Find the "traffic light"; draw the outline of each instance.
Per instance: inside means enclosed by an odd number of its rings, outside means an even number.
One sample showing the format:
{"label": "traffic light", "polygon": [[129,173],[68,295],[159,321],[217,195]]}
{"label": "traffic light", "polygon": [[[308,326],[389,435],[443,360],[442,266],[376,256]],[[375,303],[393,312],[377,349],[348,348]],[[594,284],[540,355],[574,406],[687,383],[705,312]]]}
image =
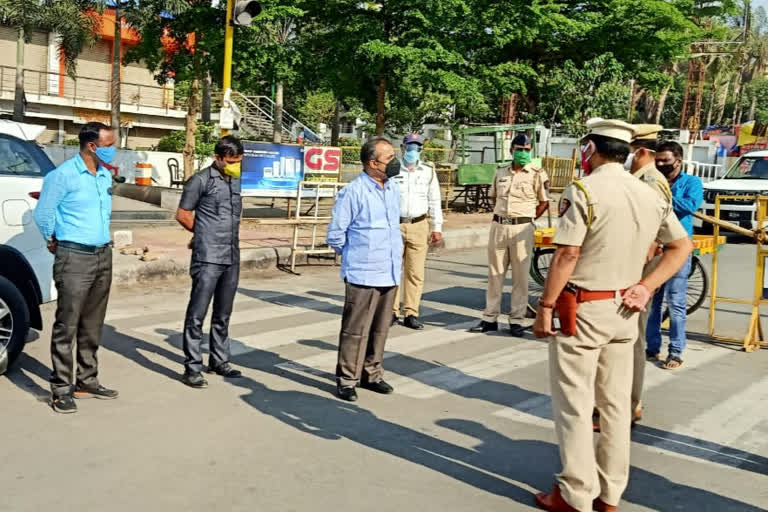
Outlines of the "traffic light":
{"label": "traffic light", "polygon": [[252,0],[236,0],[234,3],[232,15],[232,24],[235,25],[246,26],[250,25],[255,17],[259,15],[262,9],[260,2]]}

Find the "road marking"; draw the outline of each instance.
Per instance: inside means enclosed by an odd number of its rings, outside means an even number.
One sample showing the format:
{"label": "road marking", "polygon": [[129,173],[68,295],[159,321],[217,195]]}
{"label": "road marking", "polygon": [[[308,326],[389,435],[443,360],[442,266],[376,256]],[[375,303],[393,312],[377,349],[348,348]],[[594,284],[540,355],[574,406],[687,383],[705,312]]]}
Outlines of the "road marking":
{"label": "road marking", "polygon": [[[384,359],[407,353],[413,353],[422,350],[471,338],[479,334],[466,331],[476,322],[472,321],[448,325],[449,326],[411,333],[400,336],[390,337],[387,341]],[[334,369],[337,362],[337,353],[335,350],[276,365],[282,369],[310,373],[317,375],[326,373]]]}
{"label": "road marking", "polygon": [[398,394],[418,399],[426,399],[433,398],[447,392],[457,391],[462,388],[489,380],[504,374],[543,362],[547,357],[546,346],[539,342],[527,341],[516,346],[466,359],[448,365],[422,371],[406,376],[400,376],[392,379],[390,383],[396,388]]}

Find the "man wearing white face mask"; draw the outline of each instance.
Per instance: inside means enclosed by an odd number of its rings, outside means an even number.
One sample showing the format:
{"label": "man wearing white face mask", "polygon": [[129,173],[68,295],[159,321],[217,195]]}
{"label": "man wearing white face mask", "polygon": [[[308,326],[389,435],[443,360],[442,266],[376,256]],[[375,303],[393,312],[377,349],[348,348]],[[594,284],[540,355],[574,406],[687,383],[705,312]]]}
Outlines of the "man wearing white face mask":
{"label": "man wearing white face mask", "polygon": [[228,337],[228,327],[239,280],[240,261],[239,240],[239,229],[242,206],[241,191],[241,168],[244,151],[243,144],[234,136],[225,136],[217,142],[214,152],[215,158],[214,163],[190,178],[185,185],[176,218],[184,228],[194,233],[190,271],[193,283],[185,318],[182,342],[185,357],[183,383],[194,388],[205,388],[208,383],[201,373],[203,368],[202,341],[202,325],[210,303],[213,298],[213,307],[209,340],[210,349],[208,371],[226,378],[240,377],[241,373],[230,365],[230,341]]}
{"label": "man wearing white face mask", "polygon": [[[421,135],[412,133],[403,138],[401,167],[403,171],[393,179],[399,184],[400,196],[400,227],[404,245],[402,282],[396,291],[392,324],[397,322],[400,306],[400,298],[403,297],[403,325],[413,329],[423,329],[423,324],[418,320],[420,302],[423,290],[426,257],[429,245],[438,245],[442,239],[441,233],[443,221],[441,206],[440,188],[434,167],[422,161],[421,157],[424,141]],[[432,226],[430,234],[427,216],[431,219]]]}

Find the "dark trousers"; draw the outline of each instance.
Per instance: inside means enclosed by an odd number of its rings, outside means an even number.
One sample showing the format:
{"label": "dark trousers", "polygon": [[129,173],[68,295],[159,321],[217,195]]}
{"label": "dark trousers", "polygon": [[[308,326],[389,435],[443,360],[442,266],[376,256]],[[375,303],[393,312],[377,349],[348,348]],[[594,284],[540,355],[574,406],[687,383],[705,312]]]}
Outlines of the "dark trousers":
{"label": "dark trousers", "polygon": [[59,247],[56,252],[53,275],[58,294],[56,314],[52,332],[51,347],[52,363],[51,388],[54,398],[72,393],[73,375],[73,345],[76,339],[77,374],[76,381],[77,386],[92,387],[99,386],[97,354],[112,281],[112,250],[107,247],[94,254],[82,252],[74,249]]}
{"label": "dark trousers", "polygon": [[190,299],[186,312],[183,336],[183,347],[186,371],[198,373],[203,370],[202,341],[202,325],[213,297],[213,307],[209,340],[209,366],[217,367],[230,361],[230,345],[228,337],[228,329],[239,278],[239,261],[230,265],[224,265],[192,261],[190,272],[193,281]]}
{"label": "dark trousers", "polygon": [[368,382],[377,382],[383,378],[382,362],[385,344],[391,323],[396,287],[371,287],[346,283],[345,299],[339,343],[336,373],[338,383],[343,386],[355,386],[363,379]]}

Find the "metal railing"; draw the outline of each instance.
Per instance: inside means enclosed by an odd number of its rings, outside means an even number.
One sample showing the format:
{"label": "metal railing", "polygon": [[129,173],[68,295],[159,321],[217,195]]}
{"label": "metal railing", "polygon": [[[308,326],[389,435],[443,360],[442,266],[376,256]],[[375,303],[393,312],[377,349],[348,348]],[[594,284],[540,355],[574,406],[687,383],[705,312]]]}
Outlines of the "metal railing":
{"label": "metal railing", "polygon": [[550,181],[550,190],[553,192],[562,192],[564,188],[573,182],[576,169],[576,162],[575,158],[566,158],[546,156],[542,158],[542,166],[546,171]]}
{"label": "metal railing", "polygon": [[685,161],[683,163],[685,167],[685,171],[690,174],[699,177],[703,183],[707,183],[713,181],[722,177],[724,173],[724,169],[723,165],[717,164],[710,164],[692,161]]}
{"label": "metal railing", "polygon": [[[110,91],[111,81],[107,79],[94,78],[78,76],[73,80],[69,75],[57,73],[24,69],[24,88],[27,101],[39,100],[45,97],[50,98],[66,98],[74,103],[89,101],[111,103]],[[156,85],[150,85],[131,83],[121,83],[121,104],[126,105],[132,105],[159,108],[174,109],[174,95],[172,89]],[[8,66],[0,66],[0,92],[15,91],[16,68]]]}

